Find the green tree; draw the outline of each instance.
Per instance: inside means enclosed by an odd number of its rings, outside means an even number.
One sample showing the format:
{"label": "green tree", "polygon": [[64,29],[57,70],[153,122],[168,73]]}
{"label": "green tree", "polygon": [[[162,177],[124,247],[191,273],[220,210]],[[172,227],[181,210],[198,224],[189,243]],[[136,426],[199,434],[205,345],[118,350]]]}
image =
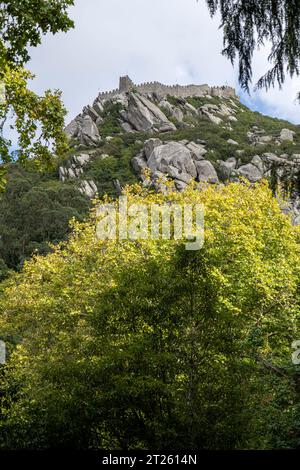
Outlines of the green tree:
{"label": "green tree", "polygon": [[[66,138],[63,131],[64,119],[66,112],[60,100],[61,96],[60,92],[47,90],[42,98],[28,89],[28,81],[33,78],[32,74],[24,68],[24,64],[30,59],[28,48],[37,46],[41,41],[42,36],[48,32],[55,34],[60,31],[65,32],[74,25],[68,14],[68,7],[74,4],[72,0],[25,0],[21,2],[14,0],[7,0],[0,3],[0,82],[1,86],[0,109],[0,163],[6,163],[11,160],[10,150],[12,144],[6,136],[5,131],[6,124],[15,129],[19,137],[18,142],[18,159],[22,161],[34,156],[39,169],[49,166],[53,154],[63,155],[67,148]],[[5,177],[6,166],[2,165],[0,173],[0,190],[4,188],[6,182]]]}
{"label": "green tree", "polygon": [[30,59],[28,48],[38,46],[41,42],[42,35],[49,32],[53,34],[61,31],[66,32],[74,25],[68,14],[68,8],[74,4],[74,0],[24,0],[21,2],[17,0],[3,0],[0,4],[0,33],[1,43],[0,55],[1,59],[14,64],[22,65]]}
{"label": "green tree", "polygon": [[0,256],[10,269],[19,269],[27,258],[33,253],[48,253],[51,249],[49,243],[56,243],[67,238],[70,231],[69,222],[73,217],[82,221],[89,209],[89,200],[79,192],[75,185],[57,181],[56,172],[40,173],[35,171],[28,165],[12,164],[9,169],[6,190],[0,200]]}
{"label": "green tree", "polygon": [[58,90],[52,93],[49,89],[42,98],[28,89],[28,80],[32,79],[33,75],[28,71],[20,67],[17,68],[7,65],[0,71],[0,79],[5,87],[5,100],[0,106],[0,163],[6,163],[12,160],[11,149],[12,142],[5,137],[5,124],[8,120],[10,128],[16,130],[18,137],[18,145],[17,160],[22,162],[34,156],[37,169],[44,169],[51,166],[53,153],[58,156],[62,156],[68,148],[66,137],[63,131],[64,125],[64,119],[66,112],[60,100],[61,94]]}
{"label": "green tree", "polygon": [[38,256],[26,263],[22,272],[3,282],[0,304],[0,323],[3,339],[7,342],[9,359],[2,371],[1,434],[3,448],[44,448],[58,446],[105,448],[146,448],[187,447],[215,449],[289,447],[299,443],[299,401],[294,387],[290,345],[299,332],[299,231],[282,212],[266,185],[231,184],[223,187],[208,187],[200,192],[190,188],[183,192],[155,193],[137,185],[126,190],[129,204],[196,203],[205,204],[205,248],[195,253],[186,252],[181,241],[144,240],[132,241],[99,240],[95,236],[95,217],[83,224],[75,223],[71,239],[43,258]]}

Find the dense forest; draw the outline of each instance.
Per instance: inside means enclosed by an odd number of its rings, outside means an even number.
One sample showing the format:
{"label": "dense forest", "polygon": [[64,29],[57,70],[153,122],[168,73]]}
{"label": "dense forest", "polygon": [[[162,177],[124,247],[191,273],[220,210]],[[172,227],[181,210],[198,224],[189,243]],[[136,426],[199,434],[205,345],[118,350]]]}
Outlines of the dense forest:
{"label": "dense forest", "polygon": [[150,192],[141,186],[128,187],[126,194],[131,203],[196,202],[206,204],[206,233],[204,249],[188,252],[180,241],[152,240],[119,242],[95,238],[95,214],[85,223],[74,223],[71,238],[45,256],[38,255],[25,265],[21,273],[13,275],[1,284],[1,332],[8,346],[9,362],[2,371],[1,443],[4,448],[43,448],[64,446],[78,448],[167,448],[175,445],[181,448],[232,449],[248,448],[263,449],[296,447],[299,443],[300,397],[297,370],[291,363],[291,343],[299,330],[299,232],[282,213],[266,184],[253,187],[234,183],[218,189],[210,187],[200,192],[191,187],[182,194],[172,192],[166,195]]}

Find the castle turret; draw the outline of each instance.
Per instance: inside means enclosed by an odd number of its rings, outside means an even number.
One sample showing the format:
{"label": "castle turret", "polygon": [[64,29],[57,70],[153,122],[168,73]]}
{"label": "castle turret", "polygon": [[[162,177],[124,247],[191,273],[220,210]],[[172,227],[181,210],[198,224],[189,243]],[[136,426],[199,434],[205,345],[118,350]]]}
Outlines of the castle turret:
{"label": "castle turret", "polygon": [[129,77],[130,76],[122,76],[124,77],[120,77],[119,87],[119,91],[122,92],[129,92],[134,87],[134,83],[133,82]]}

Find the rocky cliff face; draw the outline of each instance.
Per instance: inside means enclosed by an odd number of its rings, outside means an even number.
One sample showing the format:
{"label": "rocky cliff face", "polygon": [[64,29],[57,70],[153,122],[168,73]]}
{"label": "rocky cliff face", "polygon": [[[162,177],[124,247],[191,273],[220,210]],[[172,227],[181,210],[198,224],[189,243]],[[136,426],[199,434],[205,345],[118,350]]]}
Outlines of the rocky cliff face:
{"label": "rocky cliff face", "polygon": [[74,154],[63,162],[58,171],[61,181],[76,180],[79,190],[91,199],[98,193],[108,192],[117,194],[123,185],[139,179],[159,190],[164,190],[166,181],[171,180],[178,191],[183,190],[190,181],[194,180],[199,184],[223,184],[245,178],[254,183],[264,178],[268,179],[275,192],[283,188],[289,196],[290,201],[285,210],[293,210],[295,222],[300,218],[298,198],[300,177],[300,130],[295,126],[287,122],[269,118],[253,112],[241,104],[235,94],[227,91],[209,94],[211,88],[204,86],[202,95],[198,86],[195,96],[184,97],[167,95],[159,86],[152,92],[140,92],[144,88],[138,90],[121,79],[122,91],[99,95],[91,106],[86,106],[83,110],[66,128]]}

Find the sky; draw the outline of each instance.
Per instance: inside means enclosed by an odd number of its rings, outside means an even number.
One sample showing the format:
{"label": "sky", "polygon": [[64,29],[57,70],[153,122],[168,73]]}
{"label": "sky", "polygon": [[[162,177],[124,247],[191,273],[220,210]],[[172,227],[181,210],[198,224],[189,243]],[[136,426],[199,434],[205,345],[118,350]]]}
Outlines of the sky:
{"label": "sky", "polygon": [[[118,88],[119,76],[128,74],[135,83],[158,81],[167,84],[190,84],[229,85],[235,87],[243,102],[251,108],[272,116],[282,118],[300,125],[300,105],[294,101],[300,88],[300,78],[287,80],[282,90],[273,89],[268,92],[252,92],[250,96],[243,94],[238,86],[237,71],[226,58],[221,55],[223,39],[222,32],[219,28],[219,18],[210,19],[205,0],[75,0],[75,6],[70,9],[70,15],[75,22],[75,28],[67,33],[46,36],[39,47],[31,50],[31,60],[27,67],[37,75],[30,88],[41,94],[45,89],[60,89],[63,93],[63,100],[68,111],[67,123],[79,113],[84,106],[93,102],[99,92]],[[267,70],[267,51],[265,48],[256,55],[254,65],[254,79],[259,77]]]}

